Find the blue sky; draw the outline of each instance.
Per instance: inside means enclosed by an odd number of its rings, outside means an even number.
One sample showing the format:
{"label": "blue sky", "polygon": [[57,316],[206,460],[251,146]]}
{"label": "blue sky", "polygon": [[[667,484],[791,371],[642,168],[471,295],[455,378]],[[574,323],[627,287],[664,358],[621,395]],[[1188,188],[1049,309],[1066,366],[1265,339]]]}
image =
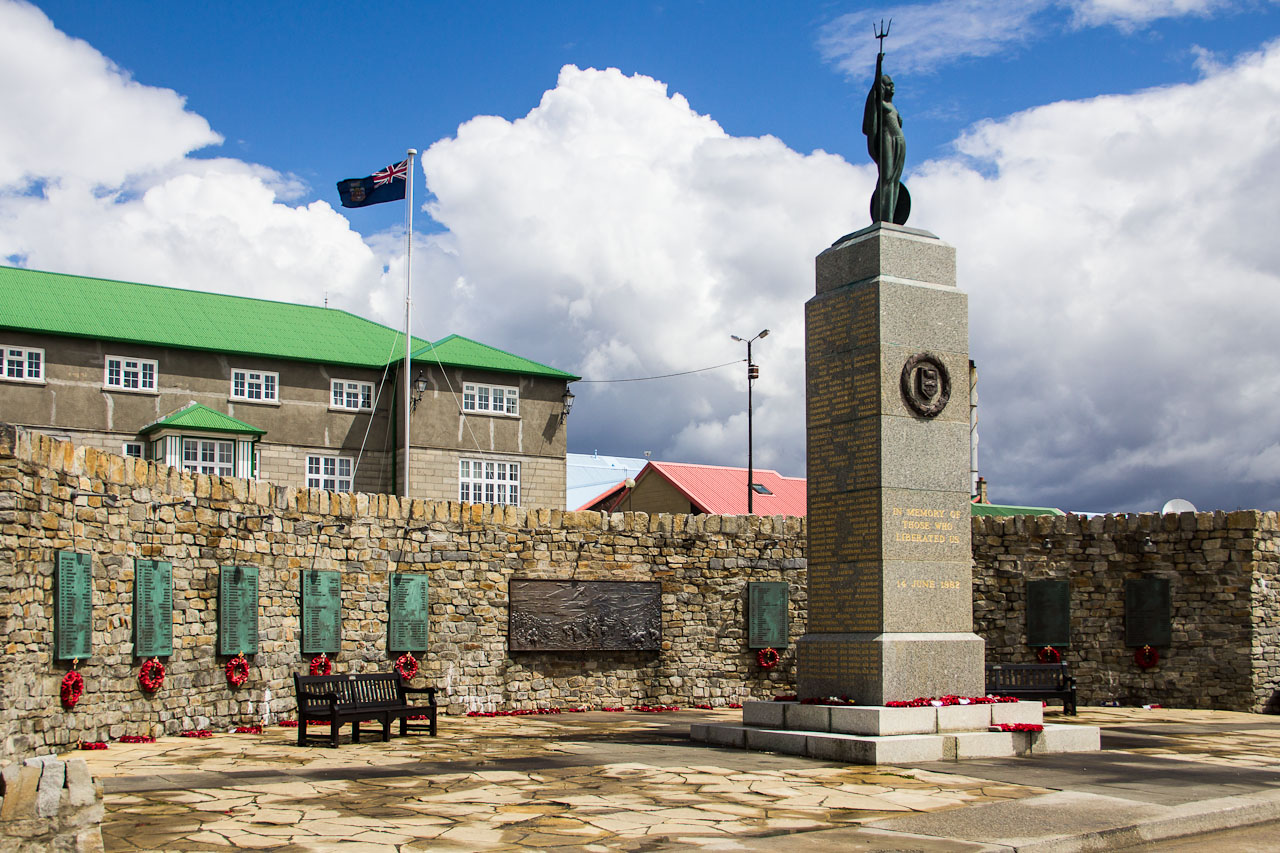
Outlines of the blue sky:
{"label": "blue sky", "polygon": [[[791,475],[804,474],[802,302],[812,294],[812,258],[834,238],[864,225],[870,175],[859,119],[876,52],[871,23],[893,17],[886,62],[906,124],[913,221],[957,246],[971,309],[971,354],[981,369],[982,467],[996,500],[1090,510],[1150,510],[1174,496],[1208,507],[1280,506],[1280,447],[1275,429],[1280,366],[1270,344],[1277,300],[1276,218],[1280,4],[1266,0],[946,0],[930,3],[447,4],[38,2],[35,7],[0,0],[4,77],[18,83],[0,102],[13,119],[0,129],[0,256],[36,268],[337,305],[394,325],[402,300],[401,205],[342,211],[333,184],[399,160],[408,145],[429,151],[416,177],[415,334],[436,338],[455,331],[595,379],[656,375],[722,363],[742,355],[728,335],[774,329],[758,349],[756,461]],[[737,367],[665,382],[578,386],[570,450],[735,465],[745,454],[745,384]]]}

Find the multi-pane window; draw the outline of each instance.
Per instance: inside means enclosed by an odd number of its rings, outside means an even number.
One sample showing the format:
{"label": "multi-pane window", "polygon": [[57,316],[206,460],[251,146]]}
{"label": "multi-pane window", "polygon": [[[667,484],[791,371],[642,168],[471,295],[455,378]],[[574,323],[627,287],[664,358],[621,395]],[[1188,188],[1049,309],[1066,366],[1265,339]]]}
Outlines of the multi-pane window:
{"label": "multi-pane window", "polygon": [[108,388],[141,391],[155,391],[157,387],[157,361],[114,356],[106,356],[104,385]]}
{"label": "multi-pane window", "polygon": [[231,373],[231,391],[230,395],[232,399],[267,402],[278,402],[278,374],[273,372],[267,372],[233,369]]}
{"label": "multi-pane window", "polygon": [[0,348],[0,376],[8,380],[30,382],[43,382],[44,378],[43,366],[44,360],[44,349],[34,348],[5,346]]}
{"label": "multi-pane window", "polygon": [[459,499],[463,502],[519,505],[520,495],[520,463],[474,459],[462,459],[459,463]]}
{"label": "multi-pane window", "polygon": [[519,391],[516,387],[486,385],[471,383],[463,383],[463,412],[478,412],[519,416]]}
{"label": "multi-pane window", "polygon": [[206,439],[183,438],[183,468],[191,472],[224,476],[233,476],[234,442]]}
{"label": "multi-pane window", "polygon": [[373,383],[333,379],[331,385],[331,408],[357,411],[362,410],[371,410],[373,406]]}
{"label": "multi-pane window", "polygon": [[316,488],[340,492],[350,492],[353,488],[353,459],[349,457],[316,455],[308,455],[306,484],[308,488]]}
{"label": "multi-pane window", "polygon": [[123,442],[123,455],[127,457],[139,458],[143,458],[143,444],[139,442]]}

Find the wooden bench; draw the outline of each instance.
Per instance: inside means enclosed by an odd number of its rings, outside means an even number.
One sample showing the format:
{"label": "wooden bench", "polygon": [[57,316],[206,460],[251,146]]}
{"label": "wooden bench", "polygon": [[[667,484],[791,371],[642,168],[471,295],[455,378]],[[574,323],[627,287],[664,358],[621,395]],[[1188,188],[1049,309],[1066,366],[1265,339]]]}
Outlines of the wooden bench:
{"label": "wooden bench", "polygon": [[[294,675],[295,691],[298,707],[298,744],[304,746],[313,740],[337,748],[339,733],[343,725],[350,722],[352,743],[360,742],[360,724],[370,722],[380,724],[383,743],[390,740],[392,721],[399,719],[399,735],[425,730],[432,736],[436,736],[437,726],[436,687],[413,688],[407,685],[397,672],[348,675]],[[328,734],[308,735],[308,722],[317,722],[328,725]],[[427,704],[411,704],[410,697],[426,694]],[[426,720],[411,720],[410,717],[424,717]]]}
{"label": "wooden bench", "polygon": [[986,692],[990,695],[1012,696],[1022,699],[1061,699],[1065,714],[1076,715],[1076,682],[1066,663],[1046,664],[986,664]]}

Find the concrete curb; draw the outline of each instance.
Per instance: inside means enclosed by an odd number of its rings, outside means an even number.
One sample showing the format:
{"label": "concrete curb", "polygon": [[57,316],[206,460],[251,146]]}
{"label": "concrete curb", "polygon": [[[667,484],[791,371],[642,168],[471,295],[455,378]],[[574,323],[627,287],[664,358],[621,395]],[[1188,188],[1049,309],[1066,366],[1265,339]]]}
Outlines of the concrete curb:
{"label": "concrete curb", "polygon": [[[865,824],[866,828],[903,836],[903,840],[921,835],[982,845],[990,849],[1031,853],[1085,853],[1191,836],[1280,820],[1280,789],[1167,806],[1063,791],[1026,799],[881,820]],[[1046,807],[1057,809],[1069,816],[1072,811],[1089,813],[1096,828],[1040,837],[1033,826],[1026,835],[1017,831],[1018,818],[1032,824],[1042,823],[1037,813]],[[1146,819],[1123,818],[1107,826],[1106,811],[1159,811]]]}

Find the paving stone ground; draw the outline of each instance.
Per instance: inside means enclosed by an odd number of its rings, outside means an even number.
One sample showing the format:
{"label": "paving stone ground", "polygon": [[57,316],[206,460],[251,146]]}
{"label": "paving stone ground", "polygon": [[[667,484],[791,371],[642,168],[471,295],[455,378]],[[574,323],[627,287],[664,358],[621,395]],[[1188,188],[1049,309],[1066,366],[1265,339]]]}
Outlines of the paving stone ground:
{"label": "paving stone ground", "polygon": [[[739,720],[739,710],[652,714],[595,712],[535,717],[491,718],[442,717],[438,737],[418,736],[342,744],[339,749],[296,746],[296,730],[275,726],[260,734],[218,734],[209,739],[163,738],[153,744],[111,744],[107,751],[78,751],[107,790],[103,833],[106,851],[363,851],[405,853],[417,850],[637,850],[721,848],[728,842],[853,826],[887,817],[1027,798],[1050,792],[1048,788],[963,776],[963,770],[848,766],[794,757],[713,748],[687,741],[690,722]],[[1215,712],[1084,708],[1077,720],[1136,741],[1132,751],[1227,765],[1280,767],[1280,719]]]}

